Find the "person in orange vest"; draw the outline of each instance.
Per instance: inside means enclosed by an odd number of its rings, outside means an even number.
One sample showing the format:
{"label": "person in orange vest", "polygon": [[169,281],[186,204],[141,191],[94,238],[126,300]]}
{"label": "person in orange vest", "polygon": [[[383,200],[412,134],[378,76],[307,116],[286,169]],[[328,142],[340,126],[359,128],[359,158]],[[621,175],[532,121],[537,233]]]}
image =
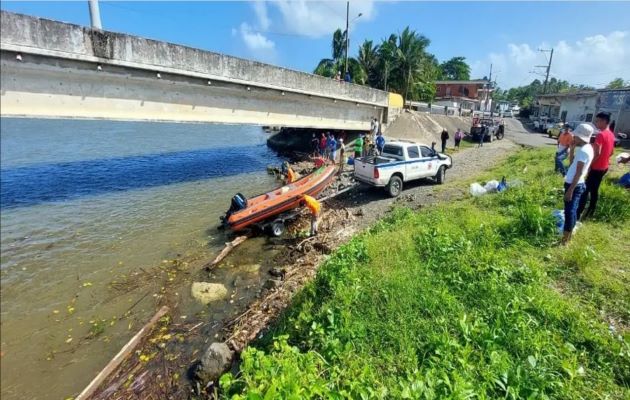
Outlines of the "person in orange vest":
{"label": "person in orange vest", "polygon": [[287,179],[286,177],[287,184],[293,183],[296,179],[296,175],[294,171],[293,171],[291,167],[288,167],[287,172]]}
{"label": "person in orange vest", "polygon": [[284,183],[287,184],[293,183],[297,178],[297,174],[293,171],[288,162],[284,161],[282,165],[282,172]]}
{"label": "person in orange vest", "polygon": [[309,210],[311,214],[311,225],[310,236],[314,236],[317,235],[317,231],[319,219],[321,214],[321,204],[314,198],[308,195],[303,195],[303,203]]}

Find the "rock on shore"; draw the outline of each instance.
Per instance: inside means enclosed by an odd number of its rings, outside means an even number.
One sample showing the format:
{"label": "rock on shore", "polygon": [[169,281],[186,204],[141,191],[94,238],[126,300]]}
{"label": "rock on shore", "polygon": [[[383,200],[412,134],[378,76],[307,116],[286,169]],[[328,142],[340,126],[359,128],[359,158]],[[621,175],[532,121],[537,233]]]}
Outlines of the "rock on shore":
{"label": "rock on shore", "polygon": [[203,304],[206,305],[214,301],[220,300],[226,298],[228,295],[228,290],[223,284],[203,282],[193,282],[191,289],[191,293],[193,297]]}
{"label": "rock on shore", "polygon": [[207,349],[200,361],[201,361],[197,368],[196,375],[202,382],[207,383],[211,381],[214,381],[220,377],[222,373],[226,371],[230,366],[234,354],[225,343],[213,342]]}

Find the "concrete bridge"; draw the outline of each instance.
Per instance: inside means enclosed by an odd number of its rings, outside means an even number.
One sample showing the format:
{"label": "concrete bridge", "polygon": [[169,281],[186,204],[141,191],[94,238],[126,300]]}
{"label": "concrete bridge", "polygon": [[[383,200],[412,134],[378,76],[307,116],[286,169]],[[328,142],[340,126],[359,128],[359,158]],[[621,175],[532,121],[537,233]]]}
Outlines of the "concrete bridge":
{"label": "concrete bridge", "polygon": [[1,78],[0,112],[2,116],[21,116],[43,118],[69,118],[228,123],[336,129],[368,129],[371,117],[378,117],[384,122],[391,116],[390,105],[397,111],[403,106],[400,96],[358,85],[338,82],[327,78],[183,46],[123,34],[91,29],[75,25],[2,11],[0,40]]}

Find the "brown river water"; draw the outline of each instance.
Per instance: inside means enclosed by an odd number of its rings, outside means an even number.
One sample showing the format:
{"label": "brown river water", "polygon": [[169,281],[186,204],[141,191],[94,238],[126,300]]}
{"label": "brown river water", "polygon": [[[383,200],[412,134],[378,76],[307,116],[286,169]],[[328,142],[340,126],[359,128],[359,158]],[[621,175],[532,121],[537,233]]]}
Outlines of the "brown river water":
{"label": "brown river water", "polygon": [[[2,399],[65,399],[79,392],[155,312],[161,286],[175,279],[179,318],[224,318],[251,298],[241,298],[234,304],[225,301],[206,308],[190,298],[190,283],[199,273],[183,278],[162,273],[163,279],[132,279],[141,272],[150,277],[175,262],[199,266],[213,257],[227,238],[215,228],[234,193],[241,192],[248,197],[268,190],[276,184],[264,168],[280,162],[266,146],[267,134],[259,127],[221,125],[18,119],[1,118],[1,150],[1,394]],[[244,264],[265,263],[259,251],[263,243],[253,240],[241,249],[239,262]],[[228,270],[218,270],[213,278],[220,282],[230,282],[234,277]]]}

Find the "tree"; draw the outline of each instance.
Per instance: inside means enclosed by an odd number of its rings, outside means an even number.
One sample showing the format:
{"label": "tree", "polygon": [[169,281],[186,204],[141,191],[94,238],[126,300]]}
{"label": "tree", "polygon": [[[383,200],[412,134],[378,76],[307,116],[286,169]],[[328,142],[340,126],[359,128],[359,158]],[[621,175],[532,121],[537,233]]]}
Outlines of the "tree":
{"label": "tree", "polygon": [[378,75],[381,77],[382,81],[379,80],[378,87],[386,91],[387,91],[389,87],[388,84],[390,75],[395,63],[395,58],[397,50],[397,46],[396,44],[397,38],[395,34],[391,34],[387,40],[383,40],[379,48],[378,59]]}
{"label": "tree", "polygon": [[337,29],[334,33],[331,45],[332,54],[332,58],[326,58],[321,60],[314,71],[315,74],[333,78],[339,70],[340,71],[345,70],[343,63],[343,59],[346,39],[346,31],[342,32],[341,29]]}
{"label": "tree", "polygon": [[442,79],[449,80],[470,80],[470,67],[465,61],[465,57],[454,57],[449,60],[445,62],[440,65],[441,75],[442,73]]}
{"label": "tree", "polygon": [[369,85],[374,87],[378,85],[378,72],[377,70],[378,66],[380,45],[373,45],[372,40],[365,40],[359,48],[359,54],[357,60],[362,70],[365,80],[360,82],[356,79],[354,81],[363,84],[368,83]]}
{"label": "tree", "polygon": [[397,84],[399,92],[403,94],[405,99],[409,99],[410,89],[418,79],[419,75],[422,71],[423,62],[426,55],[426,48],[430,44],[430,40],[424,36],[419,34],[407,27],[398,35],[398,47],[395,56],[396,67],[393,72],[395,72],[394,81]]}
{"label": "tree", "polygon": [[625,81],[621,78],[617,78],[612,81],[605,87],[608,89],[619,89],[624,87],[630,85],[630,82],[623,82]]}

